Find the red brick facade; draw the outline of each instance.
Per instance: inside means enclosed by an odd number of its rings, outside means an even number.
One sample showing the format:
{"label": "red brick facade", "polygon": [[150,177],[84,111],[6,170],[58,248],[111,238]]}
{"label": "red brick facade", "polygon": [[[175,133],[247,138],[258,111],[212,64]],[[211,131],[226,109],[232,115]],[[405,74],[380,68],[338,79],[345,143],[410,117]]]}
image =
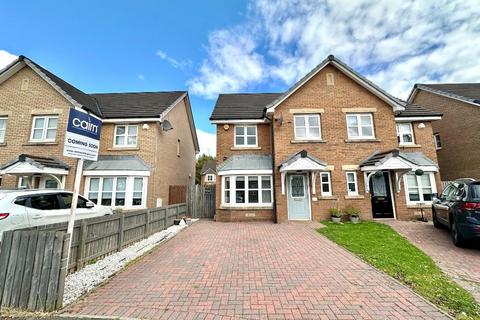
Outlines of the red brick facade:
{"label": "red brick facade", "polygon": [[[408,147],[400,147],[397,139],[395,114],[392,106],[382,100],[333,66],[329,64],[276,107],[273,115],[275,119],[283,118],[283,122],[274,121],[273,128],[274,161],[275,165],[274,182],[276,220],[280,222],[288,220],[287,197],[281,190],[281,177],[278,166],[295,153],[305,150],[311,155],[324,162],[330,167],[332,196],[321,198],[318,180],[316,186],[316,193],[312,194],[312,182],[309,178],[311,215],[311,220],[322,220],[329,219],[329,208],[334,207],[342,208],[353,206],[361,209],[361,219],[372,219],[371,195],[366,192],[363,172],[357,169],[359,196],[347,196],[346,166],[356,166],[375,152],[397,149],[406,152],[421,152],[436,163],[436,152],[434,147],[432,126],[430,122],[412,122],[414,133],[415,145]],[[271,124],[258,124],[259,149],[243,150],[234,150],[232,123],[228,128],[222,123],[217,125],[217,166],[233,154],[244,153],[271,154]],[[352,112],[368,112],[373,115],[375,140],[350,142],[347,137],[346,114]],[[294,141],[293,115],[302,113],[320,114],[321,132],[321,141],[309,142]],[[257,219],[273,219],[275,214],[264,210],[259,210],[253,214],[254,210],[221,209],[221,178],[217,182],[217,221],[235,221]],[[428,205],[417,205],[407,206],[405,191],[402,178],[401,189],[398,193],[394,184],[395,174],[391,171],[391,181],[396,219],[406,220],[420,214],[422,208],[427,216],[431,213]],[[333,74],[335,85],[327,85],[327,74]],[[437,172],[435,178],[437,191],[440,189],[440,178]]]}

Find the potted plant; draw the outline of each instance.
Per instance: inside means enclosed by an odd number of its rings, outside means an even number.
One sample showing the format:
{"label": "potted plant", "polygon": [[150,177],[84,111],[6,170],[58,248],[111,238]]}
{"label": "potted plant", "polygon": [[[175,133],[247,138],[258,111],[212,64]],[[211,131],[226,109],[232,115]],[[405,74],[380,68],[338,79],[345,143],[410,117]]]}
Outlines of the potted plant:
{"label": "potted plant", "polygon": [[353,223],[358,223],[360,218],[359,219],[360,211],[358,208],[353,207],[349,207],[345,209],[345,213],[349,215],[350,221]]}
{"label": "potted plant", "polygon": [[341,222],[342,212],[340,209],[333,207],[329,209],[329,211],[331,216],[332,222],[336,223],[340,223]]}

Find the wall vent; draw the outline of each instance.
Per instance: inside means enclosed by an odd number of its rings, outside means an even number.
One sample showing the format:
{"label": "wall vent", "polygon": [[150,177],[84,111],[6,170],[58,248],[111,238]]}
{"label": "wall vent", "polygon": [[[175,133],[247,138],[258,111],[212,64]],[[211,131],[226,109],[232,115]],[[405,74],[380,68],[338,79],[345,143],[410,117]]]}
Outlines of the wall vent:
{"label": "wall vent", "polygon": [[332,86],[334,85],[334,74],[332,73],[327,73],[326,75],[327,85]]}
{"label": "wall vent", "polygon": [[29,84],[29,80],[28,78],[24,78],[23,80],[22,78],[21,86],[21,90],[24,91],[28,90]]}

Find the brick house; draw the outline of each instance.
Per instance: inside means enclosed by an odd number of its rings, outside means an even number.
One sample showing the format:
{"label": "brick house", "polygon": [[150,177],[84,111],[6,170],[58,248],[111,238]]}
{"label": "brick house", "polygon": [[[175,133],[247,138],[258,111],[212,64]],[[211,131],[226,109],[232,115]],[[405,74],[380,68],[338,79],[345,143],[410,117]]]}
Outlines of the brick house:
{"label": "brick house", "polygon": [[430,214],[432,195],[441,187],[433,138],[432,121],[441,119],[441,114],[416,105],[410,104],[393,97],[369,81],[333,56],[329,57],[284,93],[220,94],[210,119],[216,126],[217,138],[217,178],[216,220],[221,221],[270,220],[276,221],[329,219],[329,208],[359,207],[363,219],[383,218],[410,219],[422,212]]}
{"label": "brick house", "polygon": [[203,165],[200,172],[201,180],[201,185],[204,186],[214,186],[216,183],[216,161],[214,160],[207,160]]}
{"label": "brick house", "polygon": [[480,179],[480,148],[480,136],[478,128],[480,127],[480,83],[457,83],[455,84],[416,84],[409,95],[408,102],[417,104],[439,112],[443,113],[442,120],[432,123],[436,145],[438,161],[442,174],[442,180],[449,181],[465,177]]}
{"label": "brick house", "polygon": [[1,188],[19,187],[73,189],[76,159],[63,156],[63,145],[69,108],[75,108],[103,121],[101,132],[99,157],[97,162],[85,162],[81,187],[83,194],[95,202],[119,208],[142,208],[168,204],[169,185],[189,185],[194,183],[196,154],[199,148],[188,95],[186,91],[160,92],[86,94],[24,56],[20,57],[0,72],[0,162]]}

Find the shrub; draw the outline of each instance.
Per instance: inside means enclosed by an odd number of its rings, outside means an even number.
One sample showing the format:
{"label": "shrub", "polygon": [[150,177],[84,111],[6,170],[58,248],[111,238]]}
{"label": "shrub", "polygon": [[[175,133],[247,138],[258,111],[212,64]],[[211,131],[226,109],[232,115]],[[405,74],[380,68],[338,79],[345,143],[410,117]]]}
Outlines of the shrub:
{"label": "shrub", "polygon": [[329,212],[332,217],[341,217],[343,214],[341,210],[335,207],[333,207],[329,209]]}
{"label": "shrub", "polygon": [[346,214],[352,217],[359,217],[360,213],[360,209],[359,209],[355,207],[350,206],[346,208],[345,211]]}

